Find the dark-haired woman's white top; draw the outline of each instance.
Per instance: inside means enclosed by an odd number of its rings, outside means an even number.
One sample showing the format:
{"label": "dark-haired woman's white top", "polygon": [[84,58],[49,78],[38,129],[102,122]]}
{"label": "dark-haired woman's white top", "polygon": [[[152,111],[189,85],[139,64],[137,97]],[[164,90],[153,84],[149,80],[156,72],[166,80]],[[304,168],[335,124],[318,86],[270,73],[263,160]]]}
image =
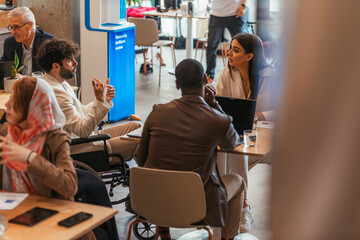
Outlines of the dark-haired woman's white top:
{"label": "dark-haired woman's white top", "polygon": [[[275,90],[274,83],[275,70],[271,67],[266,67],[260,71],[259,84],[259,91],[257,99],[256,113],[261,111],[267,121],[273,121],[274,119]],[[218,97],[219,96],[242,99],[250,99],[251,91],[247,97],[245,93],[243,84],[240,73],[236,68],[231,71],[232,78],[230,75],[230,71],[227,65],[222,70],[215,85]]]}

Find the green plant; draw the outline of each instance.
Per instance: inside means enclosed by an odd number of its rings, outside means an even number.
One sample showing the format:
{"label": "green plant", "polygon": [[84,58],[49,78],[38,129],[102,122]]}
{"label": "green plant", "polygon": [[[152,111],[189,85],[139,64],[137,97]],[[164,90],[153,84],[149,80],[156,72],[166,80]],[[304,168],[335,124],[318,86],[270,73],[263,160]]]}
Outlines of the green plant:
{"label": "green plant", "polygon": [[11,79],[15,79],[18,73],[22,70],[24,66],[22,66],[18,68],[19,64],[19,59],[17,54],[15,50],[14,53],[15,51],[14,59],[14,63],[11,69],[10,79],[11,77]]}
{"label": "green plant", "polygon": [[128,0],[127,3],[128,1],[128,6],[131,6],[131,2],[133,2],[135,7],[137,5],[141,7],[144,0]]}

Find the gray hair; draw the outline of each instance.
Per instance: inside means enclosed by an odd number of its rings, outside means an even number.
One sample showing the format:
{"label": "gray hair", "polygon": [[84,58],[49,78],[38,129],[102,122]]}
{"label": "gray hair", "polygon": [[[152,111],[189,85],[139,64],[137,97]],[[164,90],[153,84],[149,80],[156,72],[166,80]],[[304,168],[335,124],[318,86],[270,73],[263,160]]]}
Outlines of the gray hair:
{"label": "gray hair", "polygon": [[36,27],[36,23],[34,15],[32,11],[27,7],[19,7],[15,8],[8,13],[8,19],[16,17],[20,15],[22,16],[22,20],[24,23],[27,22],[33,22],[33,27],[35,31]]}

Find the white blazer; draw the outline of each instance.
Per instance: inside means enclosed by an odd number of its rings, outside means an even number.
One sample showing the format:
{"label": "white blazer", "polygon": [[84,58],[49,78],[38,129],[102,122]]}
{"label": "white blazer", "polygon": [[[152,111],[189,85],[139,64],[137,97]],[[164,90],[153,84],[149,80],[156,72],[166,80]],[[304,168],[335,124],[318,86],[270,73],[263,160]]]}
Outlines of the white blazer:
{"label": "white blazer", "polygon": [[59,83],[55,78],[48,74],[45,74],[43,77],[50,85],[54,91],[58,102],[66,118],[66,123],[64,128],[67,132],[75,134],[78,137],[88,137],[92,132],[95,128],[106,115],[109,111],[113,104],[106,101],[102,104],[100,101],[96,100],[86,105],[82,105],[80,101],[77,98],[72,88],[66,81]]}

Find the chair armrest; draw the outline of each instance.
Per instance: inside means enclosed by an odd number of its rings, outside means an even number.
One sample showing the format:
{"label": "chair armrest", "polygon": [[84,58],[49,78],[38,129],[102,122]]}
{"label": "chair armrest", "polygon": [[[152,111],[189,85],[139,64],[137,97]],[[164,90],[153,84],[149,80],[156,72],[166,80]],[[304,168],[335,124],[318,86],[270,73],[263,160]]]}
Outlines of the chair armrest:
{"label": "chair armrest", "polygon": [[108,134],[100,134],[98,135],[90,136],[87,138],[78,138],[72,139],[71,144],[72,145],[76,145],[80,144],[93,142],[100,141],[104,141],[109,139],[112,137]]}

